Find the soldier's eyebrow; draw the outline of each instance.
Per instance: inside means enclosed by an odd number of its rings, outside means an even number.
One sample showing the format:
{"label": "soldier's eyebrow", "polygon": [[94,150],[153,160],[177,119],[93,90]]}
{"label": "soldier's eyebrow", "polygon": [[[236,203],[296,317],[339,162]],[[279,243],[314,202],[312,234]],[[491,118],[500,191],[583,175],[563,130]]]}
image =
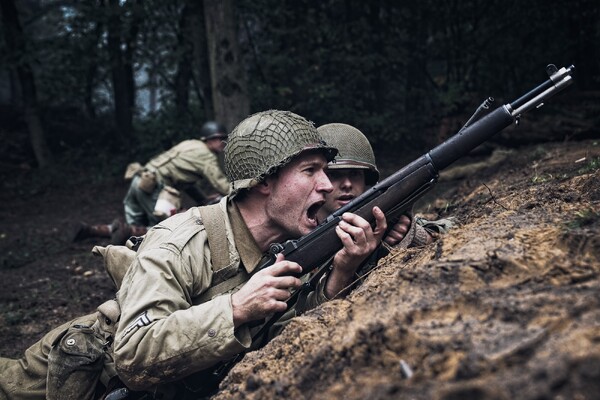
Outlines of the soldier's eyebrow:
{"label": "soldier's eyebrow", "polygon": [[300,163],[300,167],[309,167],[320,168],[325,169],[327,162],[323,160],[317,159],[312,159],[308,160],[305,160]]}

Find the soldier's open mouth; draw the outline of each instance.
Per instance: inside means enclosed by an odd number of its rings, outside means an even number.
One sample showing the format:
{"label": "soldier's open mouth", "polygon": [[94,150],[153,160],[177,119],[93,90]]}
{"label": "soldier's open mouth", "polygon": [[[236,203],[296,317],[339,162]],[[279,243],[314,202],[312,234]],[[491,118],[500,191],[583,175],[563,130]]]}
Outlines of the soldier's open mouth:
{"label": "soldier's open mouth", "polygon": [[325,201],[321,201],[314,204],[308,208],[307,213],[307,217],[310,222],[315,225],[319,224],[318,223],[317,217],[317,213],[321,207],[325,204]]}

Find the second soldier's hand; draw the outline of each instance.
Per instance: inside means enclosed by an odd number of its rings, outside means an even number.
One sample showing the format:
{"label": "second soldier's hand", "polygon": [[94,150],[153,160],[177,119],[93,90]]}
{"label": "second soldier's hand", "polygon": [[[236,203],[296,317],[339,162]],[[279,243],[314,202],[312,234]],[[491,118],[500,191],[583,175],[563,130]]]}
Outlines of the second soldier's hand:
{"label": "second soldier's hand", "polygon": [[410,228],[411,224],[411,219],[406,215],[402,215],[399,219],[397,223],[392,227],[383,240],[387,245],[394,246],[400,243],[406,235]]}

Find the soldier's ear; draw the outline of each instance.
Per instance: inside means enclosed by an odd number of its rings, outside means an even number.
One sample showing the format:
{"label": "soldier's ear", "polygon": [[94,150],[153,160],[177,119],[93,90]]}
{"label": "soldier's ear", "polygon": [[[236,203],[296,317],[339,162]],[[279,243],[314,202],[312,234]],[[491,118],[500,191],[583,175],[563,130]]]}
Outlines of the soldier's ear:
{"label": "soldier's ear", "polygon": [[257,185],[255,186],[257,191],[259,191],[261,193],[266,195],[270,193],[272,185],[272,182],[268,179],[270,178],[267,178],[261,182]]}

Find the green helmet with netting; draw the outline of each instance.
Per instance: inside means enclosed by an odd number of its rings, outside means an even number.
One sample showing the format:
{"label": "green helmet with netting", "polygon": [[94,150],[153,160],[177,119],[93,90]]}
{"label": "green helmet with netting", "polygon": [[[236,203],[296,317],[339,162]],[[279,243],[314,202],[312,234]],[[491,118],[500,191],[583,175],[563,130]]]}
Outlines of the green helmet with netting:
{"label": "green helmet with netting", "polygon": [[376,166],[374,153],[370,144],[366,137],[361,131],[354,127],[346,124],[338,123],[333,123],[320,126],[317,130],[322,138],[330,145],[338,149],[338,153],[334,161],[329,163],[328,169],[361,169],[365,170],[365,180],[367,185],[374,185],[379,179],[380,174]]}
{"label": "green helmet with netting", "polygon": [[268,110],[251,115],[236,126],[229,136],[225,150],[225,172],[232,186],[231,196],[233,196],[241,190],[251,188],[288,163],[295,157],[304,151],[311,150],[322,150],[327,160],[332,161],[337,153],[336,149],[327,145],[318,133],[313,123],[298,115],[288,111]]}

